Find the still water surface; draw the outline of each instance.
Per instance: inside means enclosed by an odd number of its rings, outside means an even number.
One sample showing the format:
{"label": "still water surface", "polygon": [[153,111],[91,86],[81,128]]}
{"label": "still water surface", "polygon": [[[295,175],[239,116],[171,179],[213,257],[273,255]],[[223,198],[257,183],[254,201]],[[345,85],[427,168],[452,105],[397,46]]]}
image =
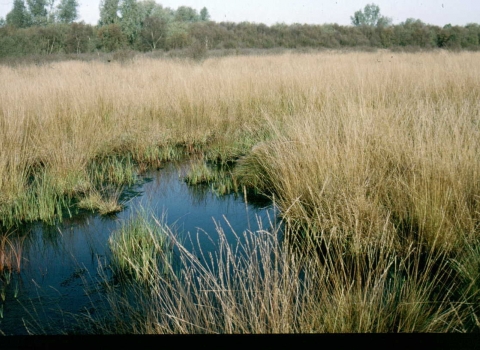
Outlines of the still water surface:
{"label": "still water surface", "polygon": [[[8,284],[1,282],[6,292],[3,306],[3,316],[0,320],[0,334],[13,335],[36,333],[58,334],[75,330],[74,316],[85,312],[102,313],[102,292],[100,271],[108,269],[109,257],[108,239],[112,232],[118,228],[141,208],[154,213],[157,219],[166,214],[166,223],[173,227],[180,237],[189,235],[198,236],[203,252],[215,251],[218,236],[215,230],[215,221],[221,224],[227,237],[232,243],[236,239],[225,220],[238,234],[247,229],[258,229],[257,219],[261,220],[268,227],[269,218],[274,216],[274,210],[268,202],[254,202],[249,199],[247,205],[242,196],[229,195],[218,197],[208,187],[194,186],[187,186],[183,180],[189,165],[185,163],[171,163],[161,170],[149,173],[142,178],[142,183],[125,191],[126,209],[114,217],[101,217],[88,212],[65,220],[58,226],[32,225],[23,243],[21,270],[20,274],[13,273]],[[185,247],[192,248],[185,239]]]}

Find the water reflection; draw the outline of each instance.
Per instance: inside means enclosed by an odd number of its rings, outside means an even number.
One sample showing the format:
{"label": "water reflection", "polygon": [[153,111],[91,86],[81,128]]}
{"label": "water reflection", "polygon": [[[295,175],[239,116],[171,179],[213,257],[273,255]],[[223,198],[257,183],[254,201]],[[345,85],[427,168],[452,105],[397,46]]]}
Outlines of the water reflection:
{"label": "water reflection", "polygon": [[[188,169],[188,163],[170,163],[164,169],[146,174],[142,179],[142,183],[125,190],[120,199],[126,204],[125,210],[112,217],[101,217],[84,211],[72,218],[65,219],[61,224],[54,226],[36,224],[25,226],[16,234],[20,237],[25,237],[23,242],[20,273],[12,274],[9,284],[4,283],[5,296],[2,305],[3,318],[0,318],[0,332],[6,334],[26,334],[30,332],[51,333],[57,334],[69,330],[74,323],[74,315],[87,311],[94,313],[101,313],[104,306],[100,301],[103,290],[101,282],[103,275],[109,275],[108,263],[109,257],[108,239],[111,233],[141,208],[145,208],[159,218],[165,215],[167,224],[175,229],[180,239],[185,242],[186,249],[197,250],[201,247],[204,254],[215,250],[218,235],[215,229],[215,222],[223,226],[228,239],[234,242],[237,238],[234,232],[240,233],[251,227],[255,230],[257,218],[267,224],[270,207],[268,201],[251,202],[249,198],[246,205],[242,195],[230,195],[218,198],[207,186],[187,186],[183,180]],[[192,238],[186,238],[190,233]]]}

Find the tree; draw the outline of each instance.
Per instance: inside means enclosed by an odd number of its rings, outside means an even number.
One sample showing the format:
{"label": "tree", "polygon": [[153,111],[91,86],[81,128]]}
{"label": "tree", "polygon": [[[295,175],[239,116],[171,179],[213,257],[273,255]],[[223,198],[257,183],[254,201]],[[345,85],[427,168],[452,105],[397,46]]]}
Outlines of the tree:
{"label": "tree", "polygon": [[152,11],[151,16],[153,16],[163,18],[167,21],[167,23],[173,22],[175,19],[175,11],[168,7],[164,8],[160,5],[157,5]]}
{"label": "tree", "polygon": [[13,5],[13,9],[7,14],[6,19],[6,23],[15,27],[20,28],[24,28],[28,26],[30,21],[29,20],[29,15],[25,5],[24,0],[15,0]]}
{"label": "tree", "polygon": [[126,40],[125,36],[120,27],[117,23],[102,26],[97,30],[97,34],[99,47],[105,51],[109,52],[117,50],[124,48]]}
{"label": "tree", "polygon": [[169,49],[180,49],[185,47],[189,45],[188,27],[187,23],[183,22],[174,21],[168,28],[167,39],[167,45]]}
{"label": "tree", "polygon": [[[137,2],[138,12],[138,16],[141,28],[143,28],[145,20],[149,17],[154,17],[161,18],[169,23],[170,19],[166,12],[167,9],[163,9],[163,6],[158,4],[153,0],[145,0]],[[172,17],[174,16],[169,16]]]}
{"label": "tree", "polygon": [[69,25],[68,30],[65,41],[65,51],[68,53],[79,53],[92,51],[94,42],[91,38],[93,37],[94,32],[92,26],[83,22],[78,23],[73,23]]}
{"label": "tree", "polygon": [[175,20],[175,11],[173,10],[169,7],[162,7],[162,5],[158,5],[153,8],[151,15],[153,17],[157,17],[162,19],[167,23],[169,24]]}
{"label": "tree", "polygon": [[118,23],[119,21],[118,13],[119,5],[119,0],[101,0],[100,5],[100,13],[99,26],[103,26]]}
{"label": "tree", "polygon": [[141,1],[138,1],[137,6],[138,8],[139,18],[140,16],[142,23],[147,17],[151,16],[152,12],[157,6],[162,6],[157,4],[154,0],[145,0]]}
{"label": "tree", "polygon": [[57,0],[46,0],[47,19],[47,23],[54,23],[56,22],[57,10],[55,7],[55,1]]}
{"label": "tree", "polygon": [[138,5],[136,0],[123,0],[120,6],[121,19],[120,23],[122,30],[126,36],[131,45],[134,43],[140,30],[140,21]]}
{"label": "tree", "polygon": [[480,26],[477,24],[473,23],[469,23],[465,26],[466,34],[465,38],[466,42],[466,47],[470,47],[469,48],[478,46],[480,41]]}
{"label": "tree", "polygon": [[184,22],[196,22],[200,20],[200,17],[195,9],[185,6],[180,6],[175,13],[175,21]]}
{"label": "tree", "polygon": [[155,16],[150,16],[145,19],[140,35],[143,43],[149,49],[154,50],[161,47],[164,47],[167,33],[168,26],[167,19]]}
{"label": "tree", "polygon": [[49,54],[63,52],[65,47],[65,40],[68,29],[68,25],[47,25],[40,28],[31,28],[33,31],[37,32],[35,40],[37,40],[40,49],[40,53],[45,54]]}
{"label": "tree", "polygon": [[75,21],[77,19],[78,15],[77,11],[78,5],[79,5],[77,0],[61,0],[60,4],[58,6],[58,20],[62,23],[71,23]]}
{"label": "tree", "polygon": [[209,21],[210,19],[210,15],[206,7],[203,7],[200,12],[200,20],[203,21]]}
{"label": "tree", "polygon": [[367,4],[363,10],[356,11],[351,18],[352,24],[355,26],[387,26],[391,24],[391,19],[380,15],[380,9],[378,5],[372,4]]}
{"label": "tree", "polygon": [[47,14],[48,16],[47,7],[47,0],[27,0],[29,11],[31,16],[31,20],[33,25],[46,25],[48,21],[48,19]]}

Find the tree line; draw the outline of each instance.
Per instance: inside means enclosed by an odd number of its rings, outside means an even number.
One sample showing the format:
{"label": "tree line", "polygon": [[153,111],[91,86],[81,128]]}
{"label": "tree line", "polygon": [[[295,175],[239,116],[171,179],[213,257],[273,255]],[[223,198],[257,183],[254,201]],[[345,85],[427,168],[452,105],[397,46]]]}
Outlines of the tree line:
{"label": "tree line", "polygon": [[333,48],[356,47],[389,48],[404,47],[461,49],[476,50],[480,49],[480,26],[474,23],[463,26],[447,25],[443,27],[426,24],[420,20],[411,18],[393,26],[390,19],[381,15],[379,7],[374,4],[369,4],[362,10],[355,12],[351,19],[352,25],[348,26],[333,24],[314,25],[308,24],[285,24],[279,23],[269,26],[259,23],[244,22],[240,23],[210,21],[209,11],[205,7],[199,11],[187,6],[181,6],[175,10],[161,5],[152,0],[102,0],[100,4],[100,19],[97,26],[75,21],[78,17],[78,0],[14,0],[13,7],[4,20],[0,18],[0,57],[61,53],[77,53],[110,52],[125,49],[142,51],[182,49],[189,47],[202,51],[213,49],[274,48]]}

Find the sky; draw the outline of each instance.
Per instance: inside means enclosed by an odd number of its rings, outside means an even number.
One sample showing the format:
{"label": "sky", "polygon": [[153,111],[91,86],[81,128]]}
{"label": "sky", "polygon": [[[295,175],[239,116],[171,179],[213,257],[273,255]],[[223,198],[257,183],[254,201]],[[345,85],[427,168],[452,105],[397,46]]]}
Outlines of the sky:
{"label": "sky", "polygon": [[[336,23],[342,25],[351,25],[350,17],[358,10],[363,9],[367,3],[374,3],[379,6],[382,15],[392,18],[395,25],[409,18],[419,19],[426,23],[441,26],[448,24],[464,26],[469,23],[480,23],[480,0],[357,0],[229,0],[158,0],[157,3],[176,10],[179,6],[188,6],[198,10],[204,7],[208,9],[212,20],[219,22],[225,21],[234,22],[246,21],[271,25],[277,23],[302,23],[315,24]],[[99,6],[100,0],[79,0],[79,21],[84,21],[91,24],[97,24],[99,17]],[[13,0],[0,0],[0,17],[4,18],[13,6]]]}

